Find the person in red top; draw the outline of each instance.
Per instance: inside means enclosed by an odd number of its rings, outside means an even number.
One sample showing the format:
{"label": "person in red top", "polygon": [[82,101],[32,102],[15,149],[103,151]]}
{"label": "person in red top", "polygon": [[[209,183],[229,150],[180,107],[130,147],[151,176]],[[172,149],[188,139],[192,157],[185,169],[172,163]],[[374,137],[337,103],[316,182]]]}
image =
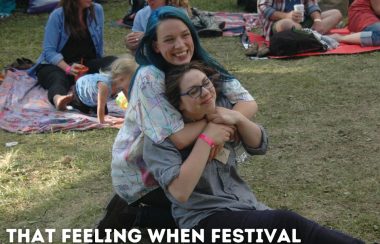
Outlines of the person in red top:
{"label": "person in red top", "polygon": [[351,32],[370,31],[380,31],[380,0],[355,0],[351,5],[348,12],[348,16],[349,20],[348,27]]}
{"label": "person in red top", "polygon": [[348,35],[344,35],[334,34],[329,36],[340,42],[351,44],[359,44],[363,46],[380,46],[380,0],[355,0],[351,5],[348,12],[349,22],[348,27],[350,31],[354,33]]}

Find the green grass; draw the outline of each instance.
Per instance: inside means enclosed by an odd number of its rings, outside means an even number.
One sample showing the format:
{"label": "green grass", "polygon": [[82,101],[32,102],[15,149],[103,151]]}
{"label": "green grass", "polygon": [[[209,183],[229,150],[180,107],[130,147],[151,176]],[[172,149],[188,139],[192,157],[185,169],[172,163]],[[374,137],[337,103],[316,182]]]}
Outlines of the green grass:
{"label": "green grass", "polygon": [[[338,229],[371,242],[380,241],[380,158],[380,112],[379,99],[380,95],[379,68],[380,52],[356,55],[312,57],[300,59],[251,61],[246,58],[238,38],[222,38],[202,39],[203,46],[230,70],[257,99],[259,110],[256,120],[265,126],[270,136],[270,148],[267,155],[253,158],[251,162],[242,166],[242,174],[252,187],[260,200],[274,208],[284,208],[293,210],[324,225]],[[21,135],[0,131],[0,243],[9,240],[4,228],[58,228],[91,228],[100,216],[112,189],[110,175],[111,147],[117,131],[113,129],[79,132]],[[35,60],[41,51],[43,30],[47,15],[29,15],[17,13],[12,17],[0,23],[2,37],[0,41],[0,67],[10,63],[16,58],[22,56]],[[126,52],[122,40],[128,30],[111,26],[111,21],[122,17],[128,8],[126,0],[110,1],[104,5],[106,20],[105,43],[105,54],[121,54]],[[192,4],[200,9],[211,10],[239,11],[234,0],[219,0],[209,1],[193,0]],[[5,142],[18,141],[17,147],[5,148]]]}

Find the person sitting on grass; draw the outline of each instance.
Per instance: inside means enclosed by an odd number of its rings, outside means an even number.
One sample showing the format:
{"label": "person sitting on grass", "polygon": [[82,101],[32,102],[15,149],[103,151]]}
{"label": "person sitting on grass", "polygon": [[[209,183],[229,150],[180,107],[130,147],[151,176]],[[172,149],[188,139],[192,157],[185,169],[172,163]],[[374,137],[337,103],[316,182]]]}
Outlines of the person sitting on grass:
{"label": "person sitting on grass", "polygon": [[347,35],[334,34],[329,36],[340,42],[351,44],[358,44],[364,46],[380,46],[380,0],[356,0],[349,6],[348,17],[348,29],[352,32],[356,32],[351,34]]}
{"label": "person sitting on grass", "polygon": [[[213,229],[245,229],[262,228],[270,231],[277,230],[277,239],[283,229],[290,234],[294,229],[301,243],[339,244],[360,243],[364,242],[334,230],[324,227],[293,212],[284,210],[272,210],[258,201],[248,185],[239,175],[237,168],[241,160],[238,159],[239,151],[244,150],[251,155],[261,155],[266,153],[268,142],[266,132],[262,127],[244,116],[240,112],[232,110],[232,105],[217,88],[220,83],[218,72],[208,67],[203,63],[195,61],[172,69],[166,73],[166,96],[169,101],[182,115],[185,122],[198,121],[207,118],[207,125],[194,143],[183,150],[178,150],[174,143],[168,137],[162,142],[154,142],[148,136],[144,136],[144,144],[143,157],[149,170],[158,182],[168,198],[172,203],[172,214],[179,228],[204,230],[206,243],[211,243],[211,234]],[[223,145],[221,152],[214,158],[209,157],[212,150],[217,145]],[[234,141],[236,133],[239,139]],[[265,239],[263,243],[272,243]],[[221,241],[213,243],[226,243]]]}
{"label": "person sitting on grass", "polygon": [[163,6],[170,5],[176,7],[182,8],[188,15],[191,13],[190,6],[188,0],[147,0],[148,5],[142,9],[138,11],[134,19],[132,30],[133,31],[125,36],[125,45],[131,52],[133,55],[137,48],[146,30],[148,19],[152,12],[156,9]]}
{"label": "person sitting on grass", "polygon": [[97,114],[98,121],[102,124],[112,124],[112,122],[106,120],[104,116],[108,113],[106,104],[108,99],[114,96],[121,91],[122,91],[127,98],[130,81],[137,68],[137,64],[132,57],[120,57],[112,63],[109,73],[104,73],[88,74],[81,77],[77,80],[73,93],[65,96],[69,97],[70,105],[84,113],[88,114],[93,113]]}
{"label": "person sitting on grass", "polygon": [[257,110],[257,104],[254,99],[233,75],[228,71],[202,47],[197,32],[188,16],[180,8],[165,6],[154,11],[150,16],[144,36],[136,52],[136,61],[140,65],[131,83],[124,123],[117,135],[112,150],[112,158],[111,171],[112,181],[116,194],[108,204],[104,215],[97,225],[97,229],[104,234],[106,229],[114,229],[121,228],[128,229],[137,226],[141,228],[170,228],[175,226],[170,210],[171,204],[151,174],[147,171],[143,157],[143,140],[145,134],[157,142],[169,137],[181,148],[193,143],[196,138],[195,133],[200,133],[206,125],[205,120],[184,124],[181,116],[176,109],[172,107],[165,97],[165,71],[177,66],[196,60],[200,60],[219,71],[223,79],[221,87],[223,93],[233,105],[233,109],[238,110],[248,118],[252,118]]}
{"label": "person sitting on grass", "polygon": [[355,0],[350,6],[348,12],[348,28],[351,32],[372,31],[380,31],[380,0]]}
{"label": "person sitting on grass", "polygon": [[[267,41],[269,41],[270,36],[274,33],[290,29],[294,27],[298,29],[305,28],[310,28],[322,34],[329,32],[333,28],[341,21],[342,15],[339,10],[333,9],[322,12],[318,4],[318,0],[302,0],[298,1],[286,0],[258,0],[258,10],[263,26],[263,34]],[[293,6],[297,4],[304,4],[304,11],[295,11]]]}
{"label": "person sitting on grass", "polygon": [[103,57],[103,42],[104,14],[102,6],[89,0],[60,0],[60,7],[54,10],[49,17],[45,29],[43,45],[43,50],[35,65],[28,71],[29,75],[37,78],[38,84],[48,91],[48,99],[54,105],[57,110],[65,110],[69,100],[66,96],[70,90],[71,86],[75,84],[75,78],[84,65],[89,68],[88,73],[97,73],[100,69],[108,66],[117,58],[113,56]]}

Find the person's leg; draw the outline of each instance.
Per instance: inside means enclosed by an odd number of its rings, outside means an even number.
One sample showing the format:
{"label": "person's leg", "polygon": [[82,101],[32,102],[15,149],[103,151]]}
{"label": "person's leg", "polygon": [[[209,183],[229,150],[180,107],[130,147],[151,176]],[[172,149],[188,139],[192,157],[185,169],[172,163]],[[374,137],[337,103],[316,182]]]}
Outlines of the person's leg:
{"label": "person's leg", "polygon": [[292,29],[294,26],[296,29],[300,29],[303,27],[300,24],[293,21],[289,19],[282,19],[277,21],[273,24],[272,31],[274,33],[279,32]]}
{"label": "person's leg", "polygon": [[[208,217],[201,221],[195,229],[204,229],[207,238],[210,238],[211,229],[262,229],[267,229],[271,234],[274,229],[277,229],[275,236],[277,240],[284,229],[289,236],[293,235],[293,230],[296,230],[296,238],[301,240],[301,243],[315,244],[319,243],[323,244],[328,243],[340,244],[359,243],[365,243],[361,241],[344,234],[321,226],[316,223],[305,218],[291,211],[277,210],[271,210],[259,211],[254,210],[250,211],[226,211],[217,213]],[[263,243],[269,243],[263,232]],[[254,240],[257,238],[256,232],[253,236]],[[220,239],[219,243],[222,243]]]}
{"label": "person's leg", "polygon": [[171,214],[171,206],[169,201],[164,194],[161,188],[158,188],[147,194],[137,201],[129,204],[121,197],[117,194],[113,195],[110,201],[107,205],[104,215],[100,220],[96,226],[102,238],[105,236],[105,229],[130,229],[134,227],[149,228],[175,228],[175,224]]}
{"label": "person's leg", "polygon": [[130,207],[126,201],[117,194],[115,193],[111,198],[108,204],[102,217],[94,227],[99,231],[99,237],[103,239],[106,235],[105,229],[119,230],[124,229],[130,229],[134,227],[136,220],[137,208]]}
{"label": "person's leg", "polygon": [[364,46],[380,46],[380,31],[363,31],[361,32],[355,33],[347,35],[333,34],[329,36],[333,38],[339,42],[341,42],[349,44],[356,44]]}
{"label": "person's leg", "polygon": [[361,44],[361,32],[357,32],[359,33],[347,34],[349,35],[334,34],[328,36],[334,39],[339,42],[350,44]]}
{"label": "person's leg", "polygon": [[373,24],[369,26],[368,26],[364,29],[362,30],[365,31],[380,31],[380,22],[378,22]]}
{"label": "person's leg", "polygon": [[114,61],[118,58],[114,56],[107,56],[105,57],[96,59],[86,60],[84,64],[85,65],[89,68],[88,74],[99,73],[100,68],[101,69],[103,70],[108,68],[112,63]]}
{"label": "person's leg", "polygon": [[137,202],[132,204],[132,206],[137,206],[137,205],[141,206],[136,218],[136,225],[143,228],[175,228],[176,225],[171,213],[171,203],[161,188],[158,188],[143,197]]}
{"label": "person's leg", "polygon": [[38,82],[44,89],[48,90],[48,98],[51,103],[59,110],[65,110],[67,105],[72,99],[67,95],[71,87],[74,83],[74,78],[66,75],[64,71],[58,67],[54,65],[46,64],[41,66],[37,68],[37,78]]}
{"label": "person's leg", "polygon": [[360,35],[360,44],[363,46],[380,46],[380,31],[364,31],[359,33]]}
{"label": "person's leg", "polygon": [[323,29],[323,33],[320,34],[323,34],[328,33],[331,29],[335,28],[337,25],[342,19],[342,15],[340,11],[336,9],[333,9],[322,12],[321,14]]}

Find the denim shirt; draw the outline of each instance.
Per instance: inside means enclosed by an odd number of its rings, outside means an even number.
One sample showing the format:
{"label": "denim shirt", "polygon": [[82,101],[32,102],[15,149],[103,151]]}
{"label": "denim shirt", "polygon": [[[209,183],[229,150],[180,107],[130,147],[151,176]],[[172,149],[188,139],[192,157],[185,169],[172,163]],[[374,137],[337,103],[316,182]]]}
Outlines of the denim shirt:
{"label": "denim shirt", "polygon": [[[35,76],[35,68],[40,64],[51,64],[56,65],[63,60],[63,55],[60,53],[63,48],[67,42],[70,36],[65,29],[65,20],[63,8],[61,7],[54,10],[50,15],[45,28],[43,47],[43,50],[36,63],[33,67],[28,70],[29,75]],[[103,53],[103,41],[104,19],[104,15],[102,6],[100,4],[94,3],[94,8],[96,21],[92,19],[88,10],[87,13],[87,25],[93,42],[95,47],[97,57],[102,57]]]}

